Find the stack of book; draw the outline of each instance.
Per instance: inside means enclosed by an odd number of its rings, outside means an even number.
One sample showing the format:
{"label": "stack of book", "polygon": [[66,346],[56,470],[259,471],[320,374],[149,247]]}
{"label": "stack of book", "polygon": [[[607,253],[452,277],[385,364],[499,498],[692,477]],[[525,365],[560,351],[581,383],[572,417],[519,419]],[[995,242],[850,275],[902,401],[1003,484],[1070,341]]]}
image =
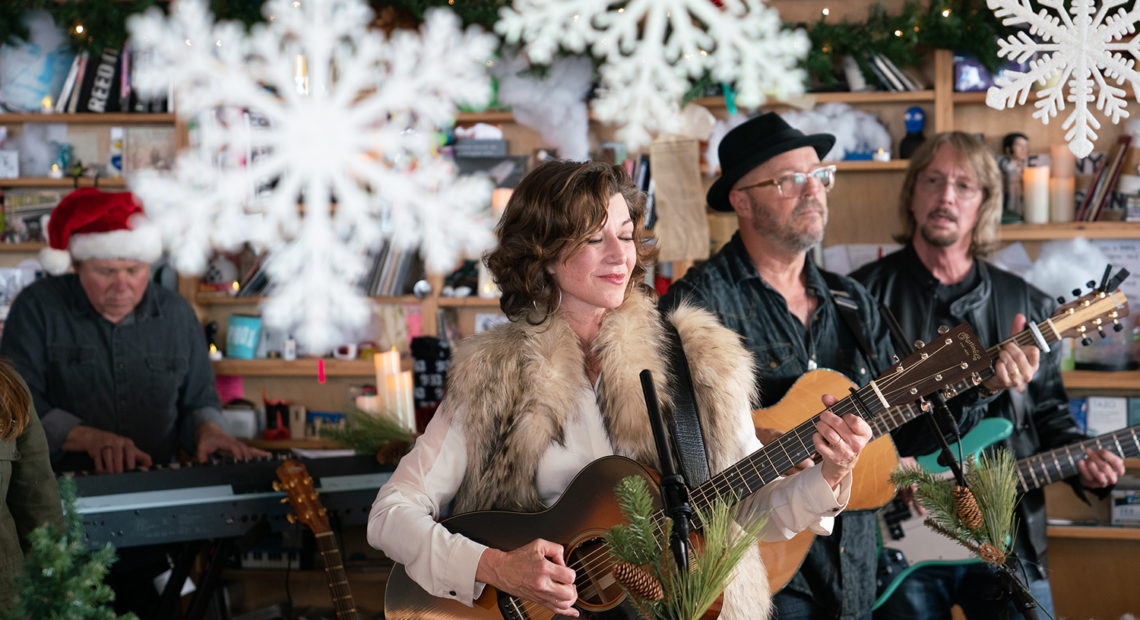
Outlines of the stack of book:
{"label": "stack of book", "polygon": [[75,55],[59,94],[55,99],[55,112],[61,113],[148,112],[152,113],[173,112],[173,98],[171,92],[163,97],[150,99],[142,98],[132,89],[130,78],[131,51],[107,48],[98,54],[86,51]]}
{"label": "stack of book", "polygon": [[370,253],[372,259],[371,268],[359,285],[363,294],[369,296],[392,297],[402,295],[418,279],[423,278],[424,270],[418,248],[399,249],[392,246],[390,240],[385,239],[379,249]]}
{"label": "stack of book", "polygon": [[1111,208],[1113,194],[1116,188],[1121,171],[1126,167],[1125,162],[1130,159],[1128,155],[1131,147],[1132,138],[1128,133],[1120,136],[1110,155],[1102,159],[1098,165],[1092,181],[1076,211],[1075,221],[1096,221],[1104,219],[1104,213]]}

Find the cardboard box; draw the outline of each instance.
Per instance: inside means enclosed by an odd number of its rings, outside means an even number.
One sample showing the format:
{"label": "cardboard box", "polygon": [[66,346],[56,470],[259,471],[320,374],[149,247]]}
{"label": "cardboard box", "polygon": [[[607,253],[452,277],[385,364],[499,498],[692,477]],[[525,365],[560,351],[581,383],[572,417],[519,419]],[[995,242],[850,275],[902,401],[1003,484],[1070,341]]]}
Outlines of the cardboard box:
{"label": "cardboard box", "polygon": [[1112,490],[1111,495],[1111,524],[1116,525],[1140,526],[1140,490]]}

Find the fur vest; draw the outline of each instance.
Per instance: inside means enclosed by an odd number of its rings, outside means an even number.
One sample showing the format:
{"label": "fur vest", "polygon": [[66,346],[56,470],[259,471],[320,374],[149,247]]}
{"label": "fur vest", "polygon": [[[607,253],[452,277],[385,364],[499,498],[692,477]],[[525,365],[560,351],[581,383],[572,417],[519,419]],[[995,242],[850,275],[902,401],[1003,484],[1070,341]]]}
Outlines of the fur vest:
{"label": "fur vest", "polygon": [[[594,393],[584,370],[585,360],[577,336],[562,317],[554,315],[537,327],[518,320],[466,339],[457,350],[448,377],[448,396],[464,404],[462,421],[467,433],[468,468],[455,501],[455,513],[489,509],[532,512],[544,509],[533,478],[542,456],[553,443],[563,444],[563,425],[584,392]],[[597,399],[606,431],[614,452],[658,469],[658,462],[639,377],[642,368],[652,371],[662,411],[670,411],[671,404],[666,337],[658,310],[648,297],[636,291],[617,309],[607,314],[592,345],[601,365]],[[711,470],[715,473],[733,464],[718,447],[736,443],[732,418],[749,407],[755,387],[752,359],[735,333],[721,326],[714,316],[697,308],[682,306],[668,316],[681,338],[689,362],[697,407],[701,414]],[[766,575],[757,552],[744,556],[727,591],[721,618],[766,619],[771,604]]]}

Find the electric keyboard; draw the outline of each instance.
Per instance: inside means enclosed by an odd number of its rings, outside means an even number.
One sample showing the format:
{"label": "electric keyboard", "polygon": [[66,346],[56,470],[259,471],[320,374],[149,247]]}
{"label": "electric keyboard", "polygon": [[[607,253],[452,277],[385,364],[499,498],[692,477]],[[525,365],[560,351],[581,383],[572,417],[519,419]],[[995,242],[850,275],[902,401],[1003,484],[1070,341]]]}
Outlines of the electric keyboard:
{"label": "electric keyboard", "polygon": [[[87,548],[96,549],[108,542],[119,548],[241,536],[263,518],[276,531],[286,528],[289,506],[283,503],[287,494],[273,490],[276,468],[289,454],[245,461],[223,461],[205,464],[175,465],[117,474],[63,474],[74,477],[77,489],[77,511],[82,516]],[[379,464],[370,456],[294,459],[304,462],[330,515],[337,516],[343,525],[364,524],[378,489],[389,478],[394,466]]]}

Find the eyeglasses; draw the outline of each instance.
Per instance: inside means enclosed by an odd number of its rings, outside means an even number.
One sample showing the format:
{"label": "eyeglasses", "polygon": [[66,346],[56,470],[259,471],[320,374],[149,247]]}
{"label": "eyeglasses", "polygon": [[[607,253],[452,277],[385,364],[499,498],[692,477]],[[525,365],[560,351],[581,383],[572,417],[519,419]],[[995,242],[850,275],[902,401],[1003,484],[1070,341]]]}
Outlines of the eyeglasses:
{"label": "eyeglasses", "polygon": [[817,180],[825,191],[830,191],[834,185],[836,165],[819,166],[807,172],[796,172],[736,189],[742,191],[758,187],[774,185],[782,197],[790,198],[799,196],[809,178]]}
{"label": "eyeglasses", "polygon": [[957,180],[953,181],[940,175],[929,173],[923,173],[916,176],[915,187],[921,191],[936,194],[944,192],[947,185],[952,186],[957,196],[964,199],[971,199],[977,197],[983,190],[976,185],[962,180]]}

